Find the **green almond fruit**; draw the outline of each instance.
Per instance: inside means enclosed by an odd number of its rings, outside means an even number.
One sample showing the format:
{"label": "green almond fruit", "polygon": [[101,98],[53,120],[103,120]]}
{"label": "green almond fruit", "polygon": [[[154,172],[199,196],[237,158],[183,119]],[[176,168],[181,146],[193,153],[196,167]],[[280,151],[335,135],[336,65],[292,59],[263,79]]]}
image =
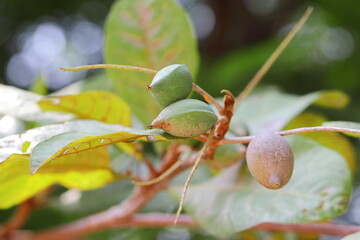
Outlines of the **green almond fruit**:
{"label": "green almond fruit", "polygon": [[290,179],[293,171],[294,161],[294,157],[291,148],[285,138],[275,133],[263,133],[258,135],[252,140],[248,146],[246,154],[246,159],[248,168],[253,177],[262,185],[270,189],[279,189],[286,185]]}
{"label": "green almond fruit", "polygon": [[218,118],[215,113],[209,105],[204,102],[198,100],[192,99],[185,99],[176,102],[170,105],[163,109],[155,120],[151,124],[148,128],[161,128],[166,132],[174,136],[181,137],[192,137],[197,136],[209,130],[216,122]]}
{"label": "green almond fruit", "polygon": [[193,80],[190,71],[186,65],[180,64],[174,64],[166,67],[157,72],[152,82],[148,87],[153,97],[158,103],[161,107],[165,107],[175,102],[180,100],[185,99],[189,96],[192,90],[192,86]]}

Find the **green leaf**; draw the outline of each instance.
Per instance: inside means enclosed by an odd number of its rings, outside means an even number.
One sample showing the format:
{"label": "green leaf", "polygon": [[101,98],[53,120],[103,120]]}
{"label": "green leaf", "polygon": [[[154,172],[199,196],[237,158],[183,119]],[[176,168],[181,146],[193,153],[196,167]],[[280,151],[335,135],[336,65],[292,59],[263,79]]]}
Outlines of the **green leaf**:
{"label": "green leaf", "polygon": [[[353,174],[356,170],[357,161],[356,156],[356,152],[352,143],[348,139],[348,138],[339,133],[333,132],[313,132],[311,133],[302,133],[301,135],[305,136],[316,141],[325,146],[341,154],[346,160]],[[313,113],[309,112],[305,112],[296,117],[290,121],[284,129],[287,130],[296,128],[307,127],[320,126],[327,120],[326,117]]]}
{"label": "green leaf", "polygon": [[[131,126],[131,113],[129,105],[116,95],[110,92],[98,91],[90,91],[74,95],[70,95],[55,97],[50,97],[40,101],[38,103],[42,110],[46,110],[64,112],[75,114],[80,119],[92,119],[107,123],[114,123],[121,124],[125,126]],[[120,143],[116,145],[125,152],[139,159],[143,158],[142,154],[137,151],[137,147],[135,143]]]}
{"label": "green leaf", "polygon": [[[176,63],[187,65],[195,78],[197,72],[198,62],[197,42],[191,25],[187,16],[183,9],[173,0],[151,0],[147,1],[139,0],[122,0],[116,2],[113,6],[110,13],[107,18],[105,42],[105,57],[106,63],[129,65],[150,68],[155,70],[159,70],[168,65]],[[155,118],[160,109],[156,102],[152,99],[151,94],[145,90],[146,85],[150,84],[153,76],[151,75],[129,71],[109,70],[108,72],[115,84],[117,90],[120,94],[130,105],[136,115],[143,123],[148,124]]]}
{"label": "green leaf", "polygon": [[58,158],[71,155],[75,155],[81,152],[122,142],[133,141],[137,139],[148,140],[148,137],[152,137],[156,140],[166,140],[166,138],[162,136],[163,131],[159,130],[138,130],[125,127],[121,125],[109,124],[105,124],[100,122],[92,121],[87,122],[83,121],[83,123],[92,127],[88,128],[83,126],[77,130],[56,135],[42,142],[35,146],[32,152],[30,161],[31,163],[31,172],[34,173],[42,166]]}
{"label": "green leaf", "polygon": [[36,128],[31,129],[21,134],[13,135],[0,139],[0,163],[4,161],[12,154],[30,154],[35,146],[41,142],[55,135],[66,132],[71,131],[78,130],[82,130],[86,131],[86,126],[90,129],[95,121],[73,121],[60,124],[48,125]]}
{"label": "green leaf", "polygon": [[[235,110],[231,125],[231,129],[238,134],[242,134],[247,131],[249,134],[254,135],[267,131],[279,131],[292,119],[313,103],[321,104],[322,106],[339,108],[341,106],[345,106],[344,98],[346,98],[343,92],[335,91],[323,91],[311,93],[303,96],[299,96],[295,95],[282,93],[278,90],[274,88],[266,88],[251,95]],[[332,106],[324,104],[325,100],[331,102],[337,102],[335,101],[343,102],[343,104],[331,105]]]}
{"label": "green leaf", "polygon": [[[227,236],[252,227],[263,222],[297,223],[324,220],[334,217],[345,210],[351,193],[351,174],[343,157],[337,153],[313,141],[300,136],[287,137],[294,153],[295,159],[295,166],[292,178],[284,188],[277,190],[270,190],[261,186],[250,177],[248,171],[239,172],[238,168],[232,167],[216,177],[199,185],[190,186],[184,206],[185,211],[190,214],[197,223],[210,233],[219,236]],[[170,189],[178,199],[181,193],[182,187]]]}
{"label": "green leaf", "polygon": [[129,106],[123,100],[113,93],[100,91],[91,91],[73,95],[61,96],[53,97],[49,97],[42,100],[38,102],[38,104],[42,110],[46,110],[62,112],[75,114],[79,119],[90,119],[97,120],[103,122],[110,123],[121,124],[125,126],[131,126],[131,115]]}
{"label": "green leaf", "polygon": [[27,121],[46,121],[57,122],[69,120],[73,117],[69,114],[51,113],[46,113],[41,110],[36,103],[37,102],[42,99],[42,96],[34,93],[13,87],[0,84],[0,92],[3,94],[0,94],[0,114],[9,115]]}
{"label": "green leaf", "polygon": [[110,161],[108,152],[106,148],[100,148],[98,149],[89,151],[59,159],[48,164],[40,170],[34,175],[30,174],[30,157],[26,155],[13,154],[4,162],[0,164],[0,196],[0,209],[8,208],[18,204],[41,191],[54,184],[59,183],[69,188],[77,188],[82,190],[86,190],[98,188],[118,179],[124,177],[113,172],[110,166]]}
{"label": "green leaf", "polygon": [[[80,119],[92,119],[107,123],[114,123],[121,124],[125,126],[131,126],[131,114],[129,105],[116,95],[110,92],[98,91],[90,91],[74,95],[70,95],[55,97],[49,97],[38,102],[38,104],[42,110],[46,110],[64,112],[75,114]],[[133,143],[121,143],[116,145],[127,153],[139,159],[142,159],[142,155],[136,150],[137,146]]]}
{"label": "green leaf", "polygon": [[48,91],[45,79],[44,78],[42,75],[39,75],[35,80],[31,86],[30,89],[31,92],[42,95],[47,95]]}
{"label": "green leaf", "polygon": [[71,121],[60,124],[49,125],[31,129],[21,134],[13,135],[0,139],[0,163],[4,161],[12,154],[30,154],[39,143],[48,139],[56,135],[68,132],[74,132],[74,131],[90,135],[95,133],[100,136],[103,134],[110,134],[109,142],[112,138],[112,133],[116,134],[116,132],[123,131],[127,132],[128,131],[134,134],[148,136],[154,135],[158,138],[153,138],[152,140],[162,139],[160,140],[171,139],[169,135],[160,130],[138,130],[125,127],[121,125],[113,124],[107,124],[92,120],[77,120],[75,121]]}
{"label": "green leaf", "polygon": [[[339,121],[330,121],[332,122],[327,122],[323,123],[324,126],[333,127],[345,128],[357,130],[360,130],[360,123],[355,122]],[[350,136],[359,138],[360,136],[360,134],[354,133],[350,133],[342,132],[345,134]]]}
{"label": "green leaf", "polygon": [[349,96],[347,95],[343,92],[335,90],[331,90],[333,91],[326,91],[322,92],[322,95],[313,103],[315,104],[324,107],[339,109],[341,109],[347,106],[350,100]]}

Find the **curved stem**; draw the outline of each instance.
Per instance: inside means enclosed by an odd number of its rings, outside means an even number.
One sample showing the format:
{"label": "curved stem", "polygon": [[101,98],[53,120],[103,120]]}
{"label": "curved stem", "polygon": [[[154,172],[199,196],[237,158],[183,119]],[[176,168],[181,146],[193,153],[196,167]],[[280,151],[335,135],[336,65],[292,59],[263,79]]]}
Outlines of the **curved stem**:
{"label": "curved stem", "polygon": [[[319,126],[315,127],[307,127],[288,130],[276,132],[278,134],[282,136],[292,135],[297,134],[313,132],[338,132],[357,135],[360,137],[360,130],[347,128],[334,127],[326,126]],[[218,145],[230,144],[239,143],[249,143],[256,136],[247,136],[245,137],[236,137],[223,139],[219,141]]]}
{"label": "curved stem", "polygon": [[244,100],[248,95],[261,80],[281,54],[291,41],[306,21],[314,9],[310,6],[303,15],[299,21],[291,30],[275,51],[272,54],[259,70],[256,74],[247,85],[237,98],[236,101],[237,104]]}
{"label": "curved stem", "polygon": [[61,67],[60,69],[64,71],[76,71],[92,69],[113,69],[128,70],[132,71],[141,72],[152,74],[156,74],[158,71],[151,69],[140,67],[124,65],[110,64],[96,64],[92,65],[86,65],[75,67],[65,68]]}
{"label": "curved stem", "polygon": [[167,177],[177,169],[184,163],[184,159],[183,161],[180,160],[176,162],[169,168],[163,173],[159,176],[147,181],[141,181],[133,180],[132,183],[136,185],[142,186],[146,186],[154,184],[161,181]]}
{"label": "curved stem", "polygon": [[181,198],[174,222],[175,226],[176,225],[179,217],[182,210],[186,195],[188,187],[192,178],[196,171],[200,163],[203,158],[205,152],[208,147],[212,141],[212,140],[214,136],[215,129],[214,126],[211,130],[207,141],[202,148],[188,176],[184,185],[184,186]]}
{"label": "curved stem", "polygon": [[206,102],[211,103],[215,106],[219,113],[222,112],[223,109],[221,105],[217,102],[215,98],[208,93],[199,86],[194,83],[192,85],[193,92],[194,91],[198,93],[203,96]]}

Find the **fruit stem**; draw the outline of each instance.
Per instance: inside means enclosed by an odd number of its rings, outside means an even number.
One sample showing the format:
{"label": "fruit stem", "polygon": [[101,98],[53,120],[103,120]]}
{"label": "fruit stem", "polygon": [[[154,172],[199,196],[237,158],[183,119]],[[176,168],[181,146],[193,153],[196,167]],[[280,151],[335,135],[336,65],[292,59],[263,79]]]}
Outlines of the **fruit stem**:
{"label": "fruit stem", "polygon": [[152,185],[161,181],[167,177],[171,174],[182,165],[185,161],[186,160],[180,160],[176,162],[172,165],[172,166],[159,176],[150,180],[146,181],[141,181],[133,180],[132,183],[136,185],[143,186],[145,186]]}
{"label": "fruit stem", "polygon": [[60,69],[64,71],[77,71],[89,69],[113,69],[128,70],[132,71],[141,72],[152,74],[156,74],[158,71],[151,69],[140,67],[124,65],[110,64],[96,64],[92,65],[86,65],[75,67],[65,68],[61,67]]}
{"label": "fruit stem", "polygon": [[277,48],[267,60],[247,85],[245,88],[236,99],[236,103],[238,104],[244,100],[255,87],[262,79],[264,76],[280,55],[288,45],[306,21],[312,12],[313,11],[313,7],[308,7],[307,9],[301,18],[297,23],[291,30]]}
{"label": "fruit stem", "polygon": [[217,102],[215,98],[208,93],[199,86],[197,84],[193,83],[192,86],[193,91],[194,91],[202,95],[206,102],[211,103],[215,106],[218,112],[221,113],[223,109],[221,105]]}
{"label": "fruit stem", "polygon": [[184,185],[182,194],[181,198],[174,222],[174,225],[176,225],[180,216],[180,214],[182,210],[185,199],[189,184],[197,169],[200,163],[203,158],[205,152],[212,141],[214,136],[215,128],[216,127],[212,127],[212,128],[210,131],[210,133],[206,143],[204,145],[200,151],[198,156],[188,176]]}

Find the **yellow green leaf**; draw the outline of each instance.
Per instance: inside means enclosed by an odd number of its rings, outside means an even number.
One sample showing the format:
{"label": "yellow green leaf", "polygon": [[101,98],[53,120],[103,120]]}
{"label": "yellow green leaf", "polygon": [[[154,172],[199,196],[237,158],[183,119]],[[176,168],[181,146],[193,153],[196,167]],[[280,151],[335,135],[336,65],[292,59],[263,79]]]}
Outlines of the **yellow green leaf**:
{"label": "yellow green leaf", "polygon": [[33,196],[39,192],[54,184],[59,183],[69,188],[75,188],[85,190],[98,188],[124,177],[113,172],[110,166],[110,160],[107,148],[99,148],[94,150],[83,152],[78,154],[56,159],[42,168],[35,174],[30,174],[30,159],[29,155],[12,154],[7,160],[0,164],[0,209],[8,208],[20,203],[25,200]]}
{"label": "yellow green leaf", "polygon": [[348,96],[348,95],[341,91],[335,90],[329,90],[327,91],[323,91],[321,95],[314,103],[315,104],[324,107],[339,109],[346,107],[350,100],[350,99]]}
{"label": "yellow green leaf", "polygon": [[[107,123],[114,123],[121,124],[125,126],[131,126],[131,114],[130,109],[126,102],[116,95],[110,92],[96,91],[90,91],[74,95],[69,95],[57,97],[49,97],[38,102],[38,104],[42,110],[46,110],[64,112],[75,114],[79,119],[92,119]],[[124,143],[116,145],[126,153],[139,159],[143,159],[142,154],[136,151],[137,147],[135,143]]]}
{"label": "yellow green leaf", "polygon": [[98,91],[90,91],[74,95],[70,95],[55,97],[49,97],[42,100],[38,102],[38,104],[42,110],[46,110],[70,113],[74,114],[80,119],[91,119],[100,121],[108,123],[121,124],[125,126],[131,126],[131,116],[130,109],[126,102],[116,95],[112,93],[108,92]]}
{"label": "yellow green leaf", "polygon": [[46,81],[42,75],[39,75],[35,80],[31,86],[30,88],[31,92],[42,95],[47,95],[48,91],[46,83]]}
{"label": "yellow green leaf", "polygon": [[31,155],[31,172],[34,173],[40,167],[49,162],[60,157],[77,154],[82,152],[116,143],[132,141],[139,139],[140,140],[148,140],[149,137],[153,137],[154,140],[166,140],[166,138],[162,135],[163,131],[155,130],[138,130],[124,127],[120,125],[110,124],[106,124],[94,121],[87,121],[94,124],[92,129],[87,128],[87,131],[72,131],[56,135],[42,142],[35,146]]}

